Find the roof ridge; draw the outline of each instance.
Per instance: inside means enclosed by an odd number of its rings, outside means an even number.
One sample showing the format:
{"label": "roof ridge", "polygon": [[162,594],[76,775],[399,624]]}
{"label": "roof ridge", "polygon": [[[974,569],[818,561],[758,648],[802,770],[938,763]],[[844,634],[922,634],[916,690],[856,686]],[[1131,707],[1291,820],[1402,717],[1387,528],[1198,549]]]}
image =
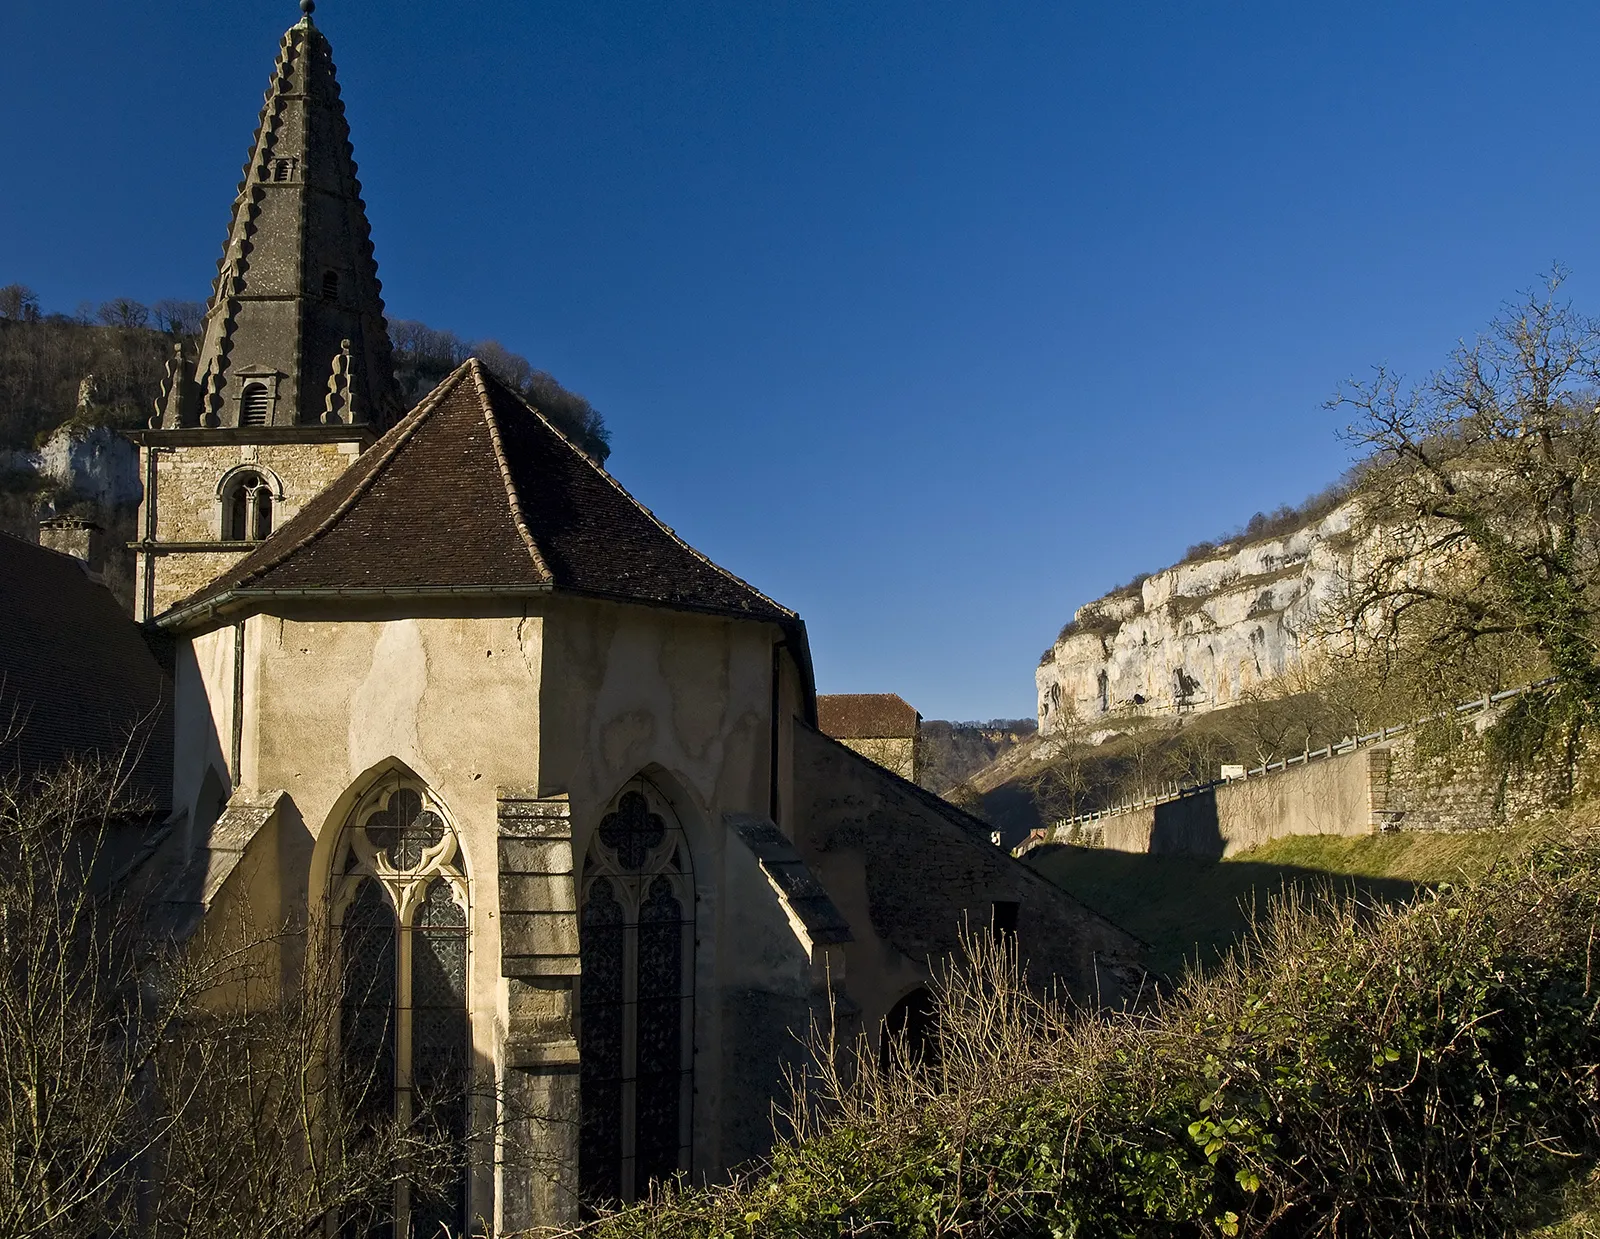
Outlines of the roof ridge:
{"label": "roof ridge", "polygon": [[[464,363],[449,375],[393,429],[394,440],[379,453],[375,449],[371,465],[333,510],[305,535],[285,542],[239,578],[231,588],[238,588],[284,562],[291,555],[313,543],[336,525],[393,460],[447,395],[453,391],[468,368],[468,363]],[[272,546],[270,538],[261,549]],[[349,466],[354,469],[364,460]]]}
{"label": "roof ridge", "polygon": [[555,578],[524,518],[520,497],[514,482],[495,413],[484,376],[486,368],[476,356],[469,358],[464,365],[471,368],[494,453],[507,494],[514,525],[528,549],[536,568],[545,578],[553,583]]}
{"label": "roof ridge", "polygon": [[500,381],[500,387],[536,416],[551,431],[627,501],[636,507],[659,529],[682,549],[714,571],[747,590],[779,612],[792,618],[798,618],[798,613],[777,602],[751,584],[714,561],[681,538],[607,471],[524,396]]}

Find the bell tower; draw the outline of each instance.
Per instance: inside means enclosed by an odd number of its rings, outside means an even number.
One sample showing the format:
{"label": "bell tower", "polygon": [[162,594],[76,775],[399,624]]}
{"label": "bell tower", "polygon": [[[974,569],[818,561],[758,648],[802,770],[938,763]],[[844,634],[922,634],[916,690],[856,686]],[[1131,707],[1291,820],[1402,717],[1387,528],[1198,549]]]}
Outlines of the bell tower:
{"label": "bell tower", "polygon": [[223,572],[333,480],[402,414],[375,258],[329,42],[312,20],[314,0],[301,0],[302,18],[282,39],[238,192],[196,359],[175,351],[150,428],[130,435],[139,445],[145,491],[138,543],[137,618],[147,621]]}

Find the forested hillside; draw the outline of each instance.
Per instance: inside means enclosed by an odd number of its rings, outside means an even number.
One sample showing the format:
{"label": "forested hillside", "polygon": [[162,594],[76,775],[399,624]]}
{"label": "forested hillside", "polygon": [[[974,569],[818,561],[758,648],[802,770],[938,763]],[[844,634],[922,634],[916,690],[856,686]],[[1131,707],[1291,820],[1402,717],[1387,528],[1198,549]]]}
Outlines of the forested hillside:
{"label": "forested hillside", "polygon": [[[173,343],[185,343],[193,356],[205,309],[197,302],[163,301],[148,305],[123,297],[71,313],[42,313],[37,297],[23,285],[0,287],[0,451],[35,448],[70,420],[122,429],[146,425],[158,396]],[[395,349],[396,375],[409,408],[427,394],[444,375],[473,354],[522,394],[595,459],[603,463],[609,453],[609,433],[601,415],[586,399],[493,340],[471,342],[416,322],[398,320],[389,324]],[[90,374],[94,380],[86,410],[80,416],[80,386]]]}

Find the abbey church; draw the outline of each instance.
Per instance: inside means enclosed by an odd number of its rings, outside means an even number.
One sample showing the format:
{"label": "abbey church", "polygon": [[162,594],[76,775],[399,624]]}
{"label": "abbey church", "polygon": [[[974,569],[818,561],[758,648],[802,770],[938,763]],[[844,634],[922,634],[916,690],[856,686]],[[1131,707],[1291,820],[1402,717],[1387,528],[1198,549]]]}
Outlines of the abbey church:
{"label": "abbey church", "polygon": [[[1086,1001],[1117,1001],[1137,979],[1138,943],[994,847],[987,826],[821,733],[806,627],[797,614],[691,548],[542,415],[472,360],[407,412],[395,382],[376,262],[331,51],[308,2],[281,44],[229,226],[197,356],[175,356],[151,427],[135,433],[143,487],[132,619],[172,649],[165,682],[171,728],[149,748],[163,760],[165,898],[177,926],[247,910],[263,924],[326,928],[346,979],[340,1045],[388,1061],[396,1107],[442,1081],[470,1080],[458,1133],[492,1131],[438,1218],[456,1233],[496,1234],[577,1220],[584,1202],[631,1200],[674,1173],[716,1179],[770,1147],[772,1105],[814,1019],[874,1038],[918,997],[967,926],[1011,933],[1035,980],[1056,979]],[[387,1234],[423,1233],[402,1192]],[[56,725],[90,747],[89,706]],[[16,543],[51,572],[63,557]]]}

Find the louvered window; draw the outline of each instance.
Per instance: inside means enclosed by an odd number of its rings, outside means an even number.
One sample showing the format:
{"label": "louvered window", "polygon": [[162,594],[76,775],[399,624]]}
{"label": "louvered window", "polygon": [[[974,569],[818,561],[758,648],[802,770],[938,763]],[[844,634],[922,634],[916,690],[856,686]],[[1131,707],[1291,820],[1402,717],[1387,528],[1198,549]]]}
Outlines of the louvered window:
{"label": "louvered window", "polygon": [[456,837],[425,790],[395,779],[362,799],[338,848],[334,896],[341,960],[340,1055],[346,1101],[354,1110],[416,1124],[454,1144],[461,1152],[453,1176],[438,1190],[425,1193],[402,1180],[388,1197],[344,1217],[340,1235],[368,1239],[465,1234],[468,1217],[466,1152],[470,1033],[467,1009],[468,895]]}
{"label": "louvered window", "polygon": [[322,297],[329,301],[337,301],[339,294],[339,272],[329,270],[325,272],[322,278]]}
{"label": "louvered window", "polygon": [[246,383],[241,393],[240,410],[240,426],[264,426],[268,424],[271,400],[270,394],[266,385],[259,382]]}
{"label": "louvered window", "polygon": [[668,804],[651,785],[641,780],[630,785],[603,817],[585,861],[580,929],[580,1192],[589,1208],[606,1201],[632,1201],[646,1196],[650,1182],[665,1180],[689,1165],[693,1050],[694,898],[687,841]]}

